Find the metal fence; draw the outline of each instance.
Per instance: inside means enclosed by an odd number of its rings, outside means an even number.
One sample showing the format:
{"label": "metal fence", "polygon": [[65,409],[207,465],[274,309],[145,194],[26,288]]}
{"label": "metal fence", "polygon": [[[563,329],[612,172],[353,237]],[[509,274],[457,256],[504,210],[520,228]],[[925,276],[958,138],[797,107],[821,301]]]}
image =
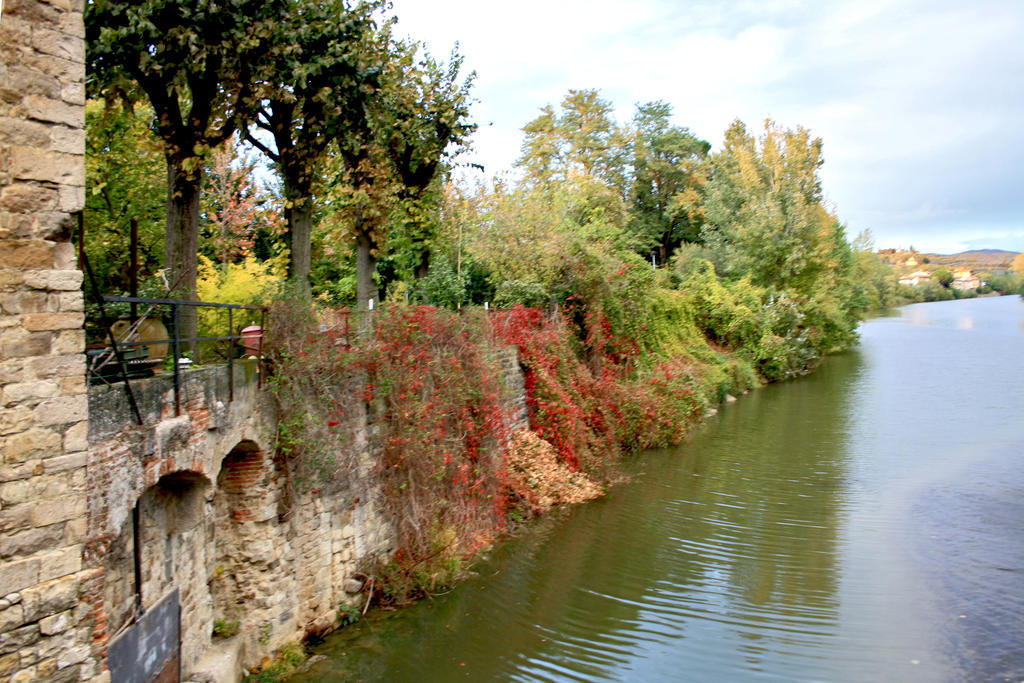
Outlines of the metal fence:
{"label": "metal fence", "polygon": [[[207,358],[212,352],[214,361],[226,363],[229,380],[229,401],[234,399],[234,361],[240,350],[252,351],[262,367],[264,331],[266,327],[266,307],[173,299],[158,299],[139,297],[103,296],[103,304],[130,303],[133,316],[111,323],[101,305],[100,333],[102,341],[87,350],[89,382],[123,382],[133,411],[139,424],[143,422],[129,380],[153,375],[155,371],[163,370],[169,362],[174,382],[175,415],[180,415],[182,374],[188,365],[202,361],[201,350],[206,344]],[[226,330],[225,334],[187,337],[180,335],[182,308],[207,309],[218,309],[227,313],[226,325],[212,327]],[[235,323],[238,311],[259,312],[259,330],[236,330]],[[146,321],[159,321],[160,325],[150,325],[147,335],[141,333]],[[193,351],[191,359],[186,352],[190,347]],[[259,373],[259,381],[261,386],[263,373]],[[134,313],[143,307],[143,313]],[[154,334],[153,329],[164,331]],[[164,322],[170,322],[169,330]]]}

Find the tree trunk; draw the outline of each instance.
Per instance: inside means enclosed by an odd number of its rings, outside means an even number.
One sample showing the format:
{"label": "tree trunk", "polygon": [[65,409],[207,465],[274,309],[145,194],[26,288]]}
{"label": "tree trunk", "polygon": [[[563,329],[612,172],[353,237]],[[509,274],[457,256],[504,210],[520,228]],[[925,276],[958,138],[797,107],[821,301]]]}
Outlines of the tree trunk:
{"label": "tree trunk", "polygon": [[290,252],[288,277],[296,285],[298,293],[305,299],[311,299],[311,289],[309,280],[311,269],[311,239],[313,216],[313,202],[311,196],[307,190],[299,199],[293,200],[291,207],[286,209],[286,216],[289,231],[288,238]]}
{"label": "tree trunk", "polygon": [[366,333],[371,329],[372,315],[367,312],[371,309],[376,311],[378,307],[378,292],[373,279],[373,274],[376,268],[376,260],[372,253],[373,244],[369,231],[357,223],[356,250],[357,280],[357,307],[360,333]]}
{"label": "tree trunk", "polygon": [[[180,161],[168,159],[168,185],[165,240],[165,266],[167,270],[167,280],[171,289],[170,294],[173,298],[196,300],[199,210],[201,179],[201,169],[190,175],[183,169]],[[179,311],[179,337],[198,337],[197,308],[184,306]],[[186,347],[195,351],[195,345],[190,343]]]}

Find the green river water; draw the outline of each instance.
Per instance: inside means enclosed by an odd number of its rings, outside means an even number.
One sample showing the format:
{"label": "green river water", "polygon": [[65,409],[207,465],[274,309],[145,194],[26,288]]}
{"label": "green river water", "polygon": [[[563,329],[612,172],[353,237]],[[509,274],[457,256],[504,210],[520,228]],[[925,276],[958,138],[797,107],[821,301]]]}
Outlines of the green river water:
{"label": "green river water", "polygon": [[336,633],[317,649],[324,658],[295,680],[439,681],[454,680],[540,680],[717,681],[722,680],[935,681],[1024,680],[1024,303],[1018,296],[912,305],[863,324],[858,348],[831,359],[805,379],[766,387],[724,407],[679,448],[640,454],[631,461],[632,479],[602,499],[543,519],[492,551],[477,568],[478,575],[450,593],[393,613],[379,613]]}

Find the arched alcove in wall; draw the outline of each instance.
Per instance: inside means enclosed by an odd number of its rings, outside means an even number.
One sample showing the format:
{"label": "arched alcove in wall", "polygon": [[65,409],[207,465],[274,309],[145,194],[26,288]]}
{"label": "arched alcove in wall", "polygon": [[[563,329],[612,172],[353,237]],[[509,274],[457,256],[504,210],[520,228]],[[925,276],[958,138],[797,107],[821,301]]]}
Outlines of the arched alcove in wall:
{"label": "arched alcove in wall", "polygon": [[259,529],[260,510],[268,505],[271,492],[270,472],[263,452],[255,442],[243,439],[224,458],[217,480],[214,501],[217,539],[215,560],[211,588],[216,618],[228,625],[244,622],[244,612],[250,612],[265,597],[259,588],[268,538]]}
{"label": "arched alcove in wall", "polygon": [[175,588],[179,589],[182,643],[181,654],[183,666],[188,670],[209,643],[213,609],[208,584],[213,553],[214,525],[212,499],[213,485],[205,475],[196,472],[180,471],[163,476],[138,498],[138,537],[140,541],[141,596],[143,609],[149,609]]}

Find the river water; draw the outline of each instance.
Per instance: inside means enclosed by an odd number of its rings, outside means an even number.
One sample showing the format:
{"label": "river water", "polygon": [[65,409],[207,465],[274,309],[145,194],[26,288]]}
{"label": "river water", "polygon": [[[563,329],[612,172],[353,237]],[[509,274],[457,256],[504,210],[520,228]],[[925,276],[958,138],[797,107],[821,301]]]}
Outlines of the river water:
{"label": "river water", "polygon": [[631,462],[633,481],[614,488],[606,498],[546,518],[492,551],[471,579],[450,593],[393,613],[381,613],[336,633],[318,650],[327,656],[297,680],[615,680],[660,681],[693,680],[963,681],[1024,679],[1024,302],[1017,296],[912,305],[863,324],[858,348],[831,359],[808,378],[756,390],[723,408],[679,448],[644,453]]}

